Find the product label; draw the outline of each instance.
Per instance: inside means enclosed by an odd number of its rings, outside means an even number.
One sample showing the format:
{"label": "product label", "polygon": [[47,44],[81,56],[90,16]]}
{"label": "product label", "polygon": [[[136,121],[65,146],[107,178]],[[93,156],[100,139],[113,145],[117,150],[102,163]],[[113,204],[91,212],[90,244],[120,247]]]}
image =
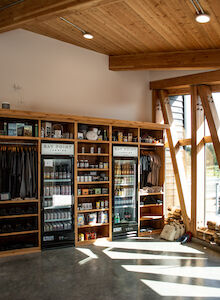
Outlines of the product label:
{"label": "product label", "polygon": [[113,149],[113,156],[116,157],[138,157],[138,147],[119,146],[114,146]]}
{"label": "product label", "polygon": [[73,156],[74,154],[74,144],[54,143],[42,143],[42,147],[41,151],[42,155],[69,155]]}

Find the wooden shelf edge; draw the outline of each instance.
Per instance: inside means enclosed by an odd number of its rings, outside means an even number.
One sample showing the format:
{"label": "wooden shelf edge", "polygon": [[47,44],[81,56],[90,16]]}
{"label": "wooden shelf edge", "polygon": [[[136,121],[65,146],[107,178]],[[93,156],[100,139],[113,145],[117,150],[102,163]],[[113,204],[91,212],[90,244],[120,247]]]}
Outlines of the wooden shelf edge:
{"label": "wooden shelf edge", "polygon": [[112,141],[112,144],[117,144],[130,145],[137,145],[140,143],[138,142],[122,142],[116,141]]}
{"label": "wooden shelf edge", "polygon": [[15,249],[12,250],[0,251],[0,257],[10,256],[19,255],[29,254],[34,253],[41,252],[41,248],[39,247],[33,247],[29,248]]}
{"label": "wooden shelf edge", "polygon": [[0,204],[10,204],[25,203],[37,203],[41,201],[38,199],[26,199],[22,200],[24,199],[20,199],[18,200],[2,200],[1,199]]}
{"label": "wooden shelf edge", "polygon": [[111,141],[107,141],[99,140],[101,141],[97,140],[83,140],[77,139],[77,142],[80,143],[95,143],[93,144],[97,143],[101,143],[106,144],[104,143],[109,144],[110,142]]}
{"label": "wooden shelf edge", "polygon": [[79,185],[84,184],[106,184],[110,182],[108,181],[96,181],[92,182],[80,182],[76,183]]}
{"label": "wooden shelf edge", "polygon": [[104,208],[102,209],[97,209],[83,210],[78,210],[77,212],[78,214],[83,213],[98,212],[105,211],[109,211],[109,208]]}
{"label": "wooden shelf edge", "polygon": [[149,204],[145,205],[140,205],[140,208],[149,207],[162,207],[162,204]]}
{"label": "wooden shelf edge", "polygon": [[109,171],[109,168],[78,168],[77,171]]}
{"label": "wooden shelf edge", "polygon": [[89,195],[79,195],[76,197],[80,198],[84,198],[87,197],[85,198],[94,197],[105,197],[110,195],[108,194],[91,194]]}
{"label": "wooden shelf edge", "polygon": [[89,228],[103,226],[107,226],[110,224],[108,223],[103,223],[101,224],[97,223],[99,224],[89,225],[77,226],[79,230],[80,229],[85,228]]}
{"label": "wooden shelf edge", "polygon": [[32,230],[28,231],[14,232],[5,233],[1,233],[0,236],[1,237],[11,236],[18,235],[30,234],[37,233],[40,231],[38,230]]}
{"label": "wooden shelf edge", "polygon": [[3,219],[19,218],[21,218],[34,217],[38,217],[38,214],[24,214],[22,215],[14,215],[0,216],[0,220]]}
{"label": "wooden shelf edge", "polygon": [[37,137],[21,136],[8,136],[0,135],[0,139],[5,140],[26,140],[33,141],[37,141],[41,138]]}
{"label": "wooden shelf edge", "polygon": [[81,156],[109,156],[109,154],[105,153],[79,153],[76,155]]}
{"label": "wooden shelf edge", "polygon": [[42,141],[64,141],[71,142],[75,142],[75,139],[65,138],[51,138],[47,137],[49,138],[45,137],[44,138],[42,137],[39,139]]}

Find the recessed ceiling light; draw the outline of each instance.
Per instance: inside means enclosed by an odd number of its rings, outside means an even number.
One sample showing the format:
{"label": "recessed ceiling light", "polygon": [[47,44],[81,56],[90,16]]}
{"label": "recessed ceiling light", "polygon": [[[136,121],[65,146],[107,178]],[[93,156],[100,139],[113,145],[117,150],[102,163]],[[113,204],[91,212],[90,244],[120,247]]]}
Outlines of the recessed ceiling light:
{"label": "recessed ceiling light", "polygon": [[84,34],[83,32],[83,37],[86,39],[93,39],[94,38],[93,35],[87,32],[85,32]]}
{"label": "recessed ceiling light", "polygon": [[196,16],[196,21],[200,23],[208,23],[210,20],[210,16],[208,14],[202,13],[204,14],[201,13]]}

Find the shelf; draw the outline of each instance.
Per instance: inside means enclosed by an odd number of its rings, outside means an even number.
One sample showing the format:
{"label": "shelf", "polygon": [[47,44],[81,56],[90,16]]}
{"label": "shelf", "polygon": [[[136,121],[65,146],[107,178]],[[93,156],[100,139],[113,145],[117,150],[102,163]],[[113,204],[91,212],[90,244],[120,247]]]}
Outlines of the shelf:
{"label": "shelf", "polygon": [[154,234],[160,234],[162,230],[163,229],[153,229],[152,231],[140,232],[139,235],[141,237],[148,236]]}
{"label": "shelf", "polygon": [[35,137],[23,136],[8,136],[0,135],[0,139],[9,140],[25,140],[34,141],[38,141],[39,139],[39,137]]}
{"label": "shelf", "polygon": [[93,144],[98,143],[105,143],[103,144],[107,143],[108,145],[109,141],[105,141],[101,140],[102,141],[96,140],[82,140],[78,139],[78,141],[77,139],[78,143],[95,143]]}
{"label": "shelf", "polygon": [[126,145],[124,144],[129,145],[137,145],[140,143],[136,142],[122,142],[116,141],[112,141],[112,144],[121,144]]}
{"label": "shelf", "polygon": [[63,141],[74,142],[75,140],[76,139],[64,138],[51,138],[47,137],[49,138],[45,137],[41,137],[41,139],[40,137],[41,141]]}
{"label": "shelf", "polygon": [[44,179],[44,182],[70,182],[73,180],[71,179]]}
{"label": "shelf", "polygon": [[154,192],[156,193],[152,193],[140,194],[140,196],[147,196],[158,195],[162,195],[165,193],[163,192]]}
{"label": "shelf", "polygon": [[163,219],[163,216],[144,216],[140,218],[140,221],[153,220],[158,220]]}
{"label": "shelf", "polygon": [[82,213],[95,212],[107,211],[110,209],[108,208],[104,208],[102,209],[96,209],[82,210],[78,210],[77,212],[78,214]]}
{"label": "shelf", "polygon": [[44,207],[44,210],[57,209],[69,209],[72,207],[70,206],[51,206],[49,207]]}
{"label": "shelf", "polygon": [[0,204],[10,204],[25,203],[37,203],[40,201],[37,199],[23,199],[25,200],[21,199],[14,200],[16,199],[12,200],[2,200],[1,199]]}
{"label": "shelf", "polygon": [[127,205],[116,205],[118,206],[115,205],[114,207],[115,209],[126,208],[130,207],[133,208],[136,206],[129,204]]}
{"label": "shelf", "polygon": [[130,186],[134,187],[134,184],[115,184],[115,186],[119,186],[124,187]]}
{"label": "shelf", "polygon": [[38,217],[38,214],[24,214],[22,215],[12,215],[4,216],[0,216],[0,220],[3,219],[19,218],[23,218],[34,217]]}
{"label": "shelf", "polygon": [[148,204],[144,205],[140,205],[140,208],[149,207],[162,207],[162,204]]}
{"label": "shelf", "polygon": [[0,237],[7,236],[19,235],[28,234],[38,233],[38,230],[32,230],[30,231],[23,231],[17,232],[3,233],[0,234]]}
{"label": "shelf", "polygon": [[78,156],[109,156],[109,154],[105,153],[78,153]]}
{"label": "shelf", "polygon": [[76,197],[80,198],[84,198],[87,197],[85,198],[90,197],[102,197],[109,196],[109,194],[91,194],[89,195],[79,195]]}
{"label": "shelf", "polygon": [[109,171],[109,169],[107,168],[78,168],[77,171]]}
{"label": "shelf", "polygon": [[115,196],[113,197],[118,199],[119,198],[131,198],[135,196],[136,195],[132,195],[130,196]]}
{"label": "shelf", "polygon": [[14,249],[12,250],[0,251],[0,257],[14,255],[21,255],[31,253],[41,252],[41,251],[40,247],[31,247],[29,248]]}
{"label": "shelf", "polygon": [[140,145],[143,146],[151,146],[156,147],[154,146],[160,147],[164,147],[164,144],[160,143],[149,143],[141,142]]}
{"label": "shelf", "polygon": [[103,226],[107,226],[110,224],[108,223],[98,223],[96,224],[90,225],[86,225],[78,226],[78,229],[85,228],[89,228]]}
{"label": "shelf", "polygon": [[110,182],[108,181],[94,181],[90,182],[80,182],[76,183],[79,185],[84,184],[105,184]]}
{"label": "shelf", "polygon": [[48,220],[44,220],[44,223],[47,223],[58,222],[71,221],[72,219],[73,218],[70,218],[66,219],[60,219]]}
{"label": "shelf", "polygon": [[114,175],[114,177],[134,177],[136,175],[132,174],[128,174],[130,175]]}

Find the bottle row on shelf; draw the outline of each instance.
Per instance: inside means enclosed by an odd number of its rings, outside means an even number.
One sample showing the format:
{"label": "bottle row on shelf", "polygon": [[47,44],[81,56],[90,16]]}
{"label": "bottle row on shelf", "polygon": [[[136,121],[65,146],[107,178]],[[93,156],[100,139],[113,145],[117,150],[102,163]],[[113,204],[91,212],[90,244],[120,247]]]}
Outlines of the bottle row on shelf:
{"label": "bottle row on shelf", "polygon": [[97,188],[81,189],[79,187],[78,191],[78,195],[95,195],[104,194],[108,194],[109,190],[108,188]]}
{"label": "bottle row on shelf", "polygon": [[127,222],[132,221],[132,215],[133,217],[132,213],[127,210],[123,211],[125,212],[122,212],[118,213],[120,212],[115,213],[114,218],[114,223],[117,224]]}
{"label": "bottle row on shelf", "polygon": [[70,210],[66,210],[56,209],[57,210],[52,210],[45,212],[44,213],[44,221],[49,221],[54,222],[52,221],[59,220],[57,221],[63,220],[63,222],[66,218],[66,220],[70,220],[72,216],[71,217],[71,212]]}
{"label": "bottle row on shelf", "polygon": [[79,227],[82,226],[86,225],[90,225],[103,224],[108,223],[108,212],[104,211],[103,211],[96,213],[98,212],[83,214],[78,214],[78,216],[77,223]]}
{"label": "bottle row on shelf", "polygon": [[77,176],[77,181],[80,182],[89,182],[104,181],[108,181],[109,179],[109,177],[104,173],[98,174],[100,175],[94,174],[92,174],[97,172],[91,172],[85,175]]}
{"label": "bottle row on shelf", "polygon": [[58,166],[54,168],[55,167],[46,167],[44,173],[44,179],[71,179],[71,171],[70,166],[66,165],[62,165],[64,166]]}
{"label": "bottle row on shelf", "polygon": [[44,196],[63,195],[71,195],[72,193],[72,189],[71,185],[51,185],[49,186],[44,186]]}
{"label": "bottle row on shelf", "polygon": [[130,205],[128,206],[133,205],[134,205],[134,199],[115,199],[114,204],[115,202],[115,206],[121,206]]}
{"label": "bottle row on shelf", "polygon": [[115,175],[134,175],[134,165],[133,165],[129,163],[117,164],[116,162],[114,170]]}
{"label": "bottle row on shelf", "polygon": [[133,185],[134,183],[134,177],[132,176],[128,176],[130,177],[125,177],[115,178],[115,185]]}
{"label": "bottle row on shelf", "polygon": [[101,161],[95,164],[91,164],[88,160],[79,160],[81,161],[77,161],[77,168],[84,168],[99,169],[97,168],[102,169],[108,169],[109,165],[109,163],[107,162],[103,162]]}
{"label": "bottle row on shelf", "polygon": [[114,191],[114,195],[118,197],[130,197],[134,196],[134,188],[128,188],[116,187]]}
{"label": "bottle row on shelf", "polygon": [[80,151],[79,152],[79,153],[84,154],[89,154],[87,153],[94,154],[101,154],[101,153],[105,154],[105,150],[103,153],[103,149],[99,146],[97,147],[97,151],[94,146],[92,146],[89,148],[89,152],[85,152],[85,148],[86,147],[82,146]]}
{"label": "bottle row on shelf", "polygon": [[96,201],[95,206],[94,208],[93,203],[89,202],[81,203],[78,204],[78,210],[83,210],[102,209],[107,208],[109,207],[109,203],[108,200],[99,200],[101,201]]}
{"label": "bottle row on shelf", "polygon": [[72,222],[68,221],[63,221],[61,222],[57,222],[45,223],[44,226],[44,232],[63,231],[66,230],[71,230],[72,228]]}

